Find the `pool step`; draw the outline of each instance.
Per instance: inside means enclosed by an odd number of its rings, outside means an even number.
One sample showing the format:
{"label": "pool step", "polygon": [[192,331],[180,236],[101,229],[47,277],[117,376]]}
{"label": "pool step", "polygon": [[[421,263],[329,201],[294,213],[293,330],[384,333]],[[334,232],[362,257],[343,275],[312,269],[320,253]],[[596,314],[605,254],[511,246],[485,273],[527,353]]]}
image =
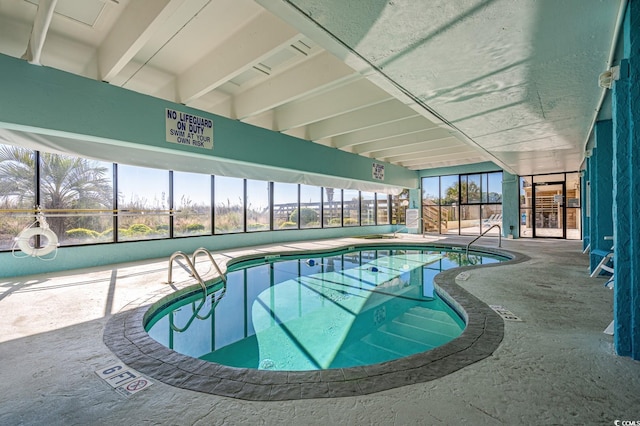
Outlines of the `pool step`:
{"label": "pool step", "polygon": [[401,326],[406,325],[411,326],[429,333],[433,333],[448,336],[452,336],[460,334],[461,330],[461,326],[452,318],[447,313],[419,307],[415,307],[393,320],[392,323]]}
{"label": "pool step", "polygon": [[373,331],[341,351],[333,362],[332,367],[337,368],[345,365],[378,363],[425,351],[445,343],[458,336],[462,328],[446,313],[420,307],[414,307],[391,321],[384,324],[378,329]]}

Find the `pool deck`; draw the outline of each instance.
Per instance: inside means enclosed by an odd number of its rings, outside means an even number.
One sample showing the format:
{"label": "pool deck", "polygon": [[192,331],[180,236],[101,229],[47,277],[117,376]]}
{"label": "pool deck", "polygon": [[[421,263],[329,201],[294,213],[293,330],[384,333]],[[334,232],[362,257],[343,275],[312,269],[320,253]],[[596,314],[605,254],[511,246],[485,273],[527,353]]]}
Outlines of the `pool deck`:
{"label": "pool deck", "polygon": [[[146,375],[153,385],[131,396],[122,396],[95,372],[123,361],[105,343],[109,323],[132,316],[138,308],[156,300],[171,288],[182,288],[190,282],[186,273],[176,266],[173,286],[167,285],[167,259],[0,280],[0,318],[5,326],[0,336],[0,424],[15,425],[64,424],[69,426],[131,423],[168,424],[404,424],[613,424],[614,420],[640,420],[640,362],[614,355],[612,337],[602,332],[612,319],[612,291],[603,287],[605,278],[588,278],[588,255],[583,255],[578,240],[503,240],[503,248],[529,256],[524,262],[496,267],[471,269],[455,283],[487,304],[504,306],[523,321],[503,321],[504,336],[487,357],[441,377],[395,387],[380,377],[381,384],[372,383],[366,395],[314,398],[273,401],[250,401],[175,387]],[[363,240],[345,239],[294,243],[277,246],[238,250],[224,254],[230,256],[275,250],[317,250]],[[403,234],[399,241],[466,244],[470,237],[422,237]],[[480,244],[495,248],[496,238],[485,238]]]}

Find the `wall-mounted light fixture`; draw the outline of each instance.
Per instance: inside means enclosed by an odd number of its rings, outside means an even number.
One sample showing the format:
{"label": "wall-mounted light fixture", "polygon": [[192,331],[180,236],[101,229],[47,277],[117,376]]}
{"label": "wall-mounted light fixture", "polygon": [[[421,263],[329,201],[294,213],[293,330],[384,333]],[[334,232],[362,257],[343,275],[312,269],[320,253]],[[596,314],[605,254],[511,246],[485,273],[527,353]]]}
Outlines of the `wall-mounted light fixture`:
{"label": "wall-mounted light fixture", "polygon": [[619,66],[615,66],[600,74],[598,79],[600,87],[608,89],[611,89],[614,80],[618,80],[620,75],[619,70]]}

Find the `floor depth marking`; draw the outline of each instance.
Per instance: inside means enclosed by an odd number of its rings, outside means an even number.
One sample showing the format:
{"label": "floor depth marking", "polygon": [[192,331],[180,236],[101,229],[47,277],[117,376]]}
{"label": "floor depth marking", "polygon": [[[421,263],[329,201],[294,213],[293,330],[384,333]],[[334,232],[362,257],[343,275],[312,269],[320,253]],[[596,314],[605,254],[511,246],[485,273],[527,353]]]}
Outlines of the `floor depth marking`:
{"label": "floor depth marking", "polygon": [[118,363],[100,369],[95,371],[97,375],[105,381],[120,394],[127,397],[145,389],[152,385],[152,382],[133,369],[128,368],[124,363]]}
{"label": "floor depth marking", "polygon": [[510,311],[502,306],[498,305],[489,305],[491,309],[492,309],[497,313],[505,320],[522,322],[522,320]]}

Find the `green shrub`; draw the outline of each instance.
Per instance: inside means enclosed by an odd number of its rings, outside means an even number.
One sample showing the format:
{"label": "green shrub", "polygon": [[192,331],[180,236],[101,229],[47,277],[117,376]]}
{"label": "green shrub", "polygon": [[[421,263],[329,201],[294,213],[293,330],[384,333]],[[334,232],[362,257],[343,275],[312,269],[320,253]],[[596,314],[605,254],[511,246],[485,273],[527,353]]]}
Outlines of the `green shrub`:
{"label": "green shrub", "polygon": [[[307,208],[302,208],[300,211],[300,215],[301,223],[307,223],[311,222],[318,221],[318,214],[315,210]],[[290,215],[290,221],[297,224],[298,214],[298,209],[294,209]]]}
{"label": "green shrub", "polygon": [[153,232],[153,229],[146,225],[142,224],[132,224],[128,229],[129,235],[145,235],[149,234]]}
{"label": "green shrub", "polygon": [[82,228],[77,228],[73,229],[65,231],[67,237],[75,239],[91,239],[100,238],[101,234],[93,230]]}
{"label": "green shrub", "polygon": [[268,229],[269,225],[268,224],[258,223],[250,223],[252,224],[247,224],[248,231],[249,230],[255,231],[258,230],[264,230]]}
{"label": "green shrub", "polygon": [[354,225],[358,224],[358,220],[353,218],[344,218],[344,225],[346,226],[350,225]]}
{"label": "green shrub", "polygon": [[297,228],[297,224],[296,222],[286,221],[284,222],[282,222],[279,227],[280,229]]}
{"label": "green shrub", "polygon": [[158,231],[168,231],[169,229],[169,225],[165,224],[161,225],[158,225],[154,228]]}
{"label": "green shrub", "polygon": [[188,224],[186,227],[186,231],[189,232],[194,232],[201,231],[205,230],[205,226],[203,224],[199,223],[191,223],[193,224]]}
{"label": "green shrub", "polygon": [[329,220],[329,224],[333,226],[340,226],[341,224],[341,219],[339,218],[332,218]]}

